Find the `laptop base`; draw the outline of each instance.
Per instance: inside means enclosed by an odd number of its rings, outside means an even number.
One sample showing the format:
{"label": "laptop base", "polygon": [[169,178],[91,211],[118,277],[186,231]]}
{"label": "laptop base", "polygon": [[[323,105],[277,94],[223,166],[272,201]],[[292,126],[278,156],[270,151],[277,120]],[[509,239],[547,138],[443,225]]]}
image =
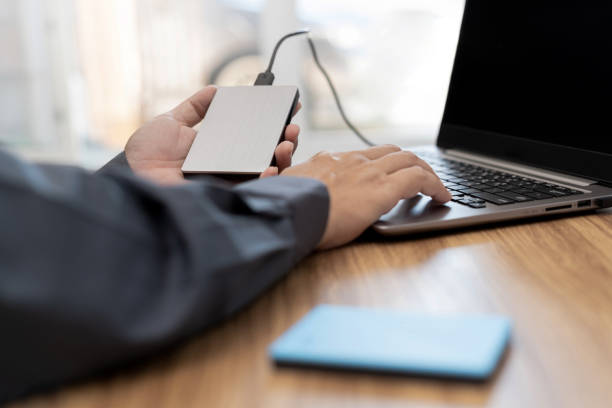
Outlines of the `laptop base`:
{"label": "laptop base", "polygon": [[511,220],[557,214],[574,213],[612,206],[612,189],[595,183],[589,183],[582,179],[569,178],[564,175],[542,170],[508,165],[495,165],[484,157],[479,161],[477,157],[467,159],[456,154],[446,152],[434,146],[427,146],[410,149],[427,160],[432,157],[437,157],[514,175],[557,185],[573,190],[576,194],[524,202],[516,202],[499,205],[487,201],[479,208],[473,208],[463,203],[455,201],[444,204],[437,203],[427,197],[419,195],[410,199],[400,201],[391,211],[384,215],[374,224],[373,229],[379,233],[386,235],[397,235],[456,228]]}

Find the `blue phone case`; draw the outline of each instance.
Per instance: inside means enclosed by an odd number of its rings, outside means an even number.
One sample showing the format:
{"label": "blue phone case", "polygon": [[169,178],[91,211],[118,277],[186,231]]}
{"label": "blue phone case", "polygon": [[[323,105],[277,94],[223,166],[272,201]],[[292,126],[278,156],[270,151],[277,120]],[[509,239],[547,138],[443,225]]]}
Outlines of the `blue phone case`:
{"label": "blue phone case", "polygon": [[398,311],[341,306],[321,305],[314,309],[270,346],[269,351],[271,357],[278,363],[415,374],[482,380],[488,378],[494,371],[509,340],[511,329],[510,320],[504,317],[485,315],[431,315],[407,313]]}

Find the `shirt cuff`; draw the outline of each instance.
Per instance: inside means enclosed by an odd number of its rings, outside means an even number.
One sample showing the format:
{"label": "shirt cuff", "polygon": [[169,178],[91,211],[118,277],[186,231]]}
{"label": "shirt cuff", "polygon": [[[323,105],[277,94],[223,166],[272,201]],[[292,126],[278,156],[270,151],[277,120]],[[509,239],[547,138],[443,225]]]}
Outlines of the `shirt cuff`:
{"label": "shirt cuff", "polygon": [[110,171],[123,169],[131,171],[131,167],[130,167],[128,162],[124,151],[123,151],[117,155],[96,172],[98,174],[104,174]]}
{"label": "shirt cuff", "polygon": [[244,199],[253,207],[262,212],[272,212],[282,210],[278,207],[282,204],[290,210],[292,222],[295,234],[296,248],[296,262],[304,257],[315,249],[324,234],[328,219],[330,200],[327,188],[322,182],[309,178],[285,176],[276,176],[243,183],[235,187],[235,191],[246,193]]}

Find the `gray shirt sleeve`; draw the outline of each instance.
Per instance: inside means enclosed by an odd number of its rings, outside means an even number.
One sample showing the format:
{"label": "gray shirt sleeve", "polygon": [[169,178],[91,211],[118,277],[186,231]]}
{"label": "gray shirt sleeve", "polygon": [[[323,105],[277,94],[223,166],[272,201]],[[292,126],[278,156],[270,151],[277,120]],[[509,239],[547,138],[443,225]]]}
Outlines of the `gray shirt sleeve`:
{"label": "gray shirt sleeve", "polygon": [[30,165],[0,151],[0,386],[0,402],[39,387],[52,385],[112,367],[122,362],[147,355],[223,319],[247,303],[285,274],[317,245],[326,226],[329,198],[325,186],[315,180],[289,177],[274,177],[233,186],[213,180],[193,182],[177,187],[160,187],[136,177],[124,165],[107,166],[95,175],[74,167]]}

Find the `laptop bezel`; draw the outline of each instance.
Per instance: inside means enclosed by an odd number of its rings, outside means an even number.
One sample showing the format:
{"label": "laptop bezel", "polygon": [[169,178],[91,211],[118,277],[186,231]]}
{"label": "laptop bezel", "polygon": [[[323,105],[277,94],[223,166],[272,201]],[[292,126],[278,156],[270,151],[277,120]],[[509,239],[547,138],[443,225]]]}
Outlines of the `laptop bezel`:
{"label": "laptop bezel", "polygon": [[[604,153],[570,147],[564,145],[552,144],[484,130],[458,126],[447,122],[448,106],[447,102],[444,112],[436,144],[439,148],[448,149],[459,149],[501,159],[586,178],[608,185],[612,185],[612,155]],[[468,13],[470,0],[466,0],[466,4],[447,96],[456,91],[453,85],[459,81],[456,70],[457,62],[461,57],[462,42],[464,38],[466,15]],[[495,143],[491,143],[491,138],[495,138]]]}

